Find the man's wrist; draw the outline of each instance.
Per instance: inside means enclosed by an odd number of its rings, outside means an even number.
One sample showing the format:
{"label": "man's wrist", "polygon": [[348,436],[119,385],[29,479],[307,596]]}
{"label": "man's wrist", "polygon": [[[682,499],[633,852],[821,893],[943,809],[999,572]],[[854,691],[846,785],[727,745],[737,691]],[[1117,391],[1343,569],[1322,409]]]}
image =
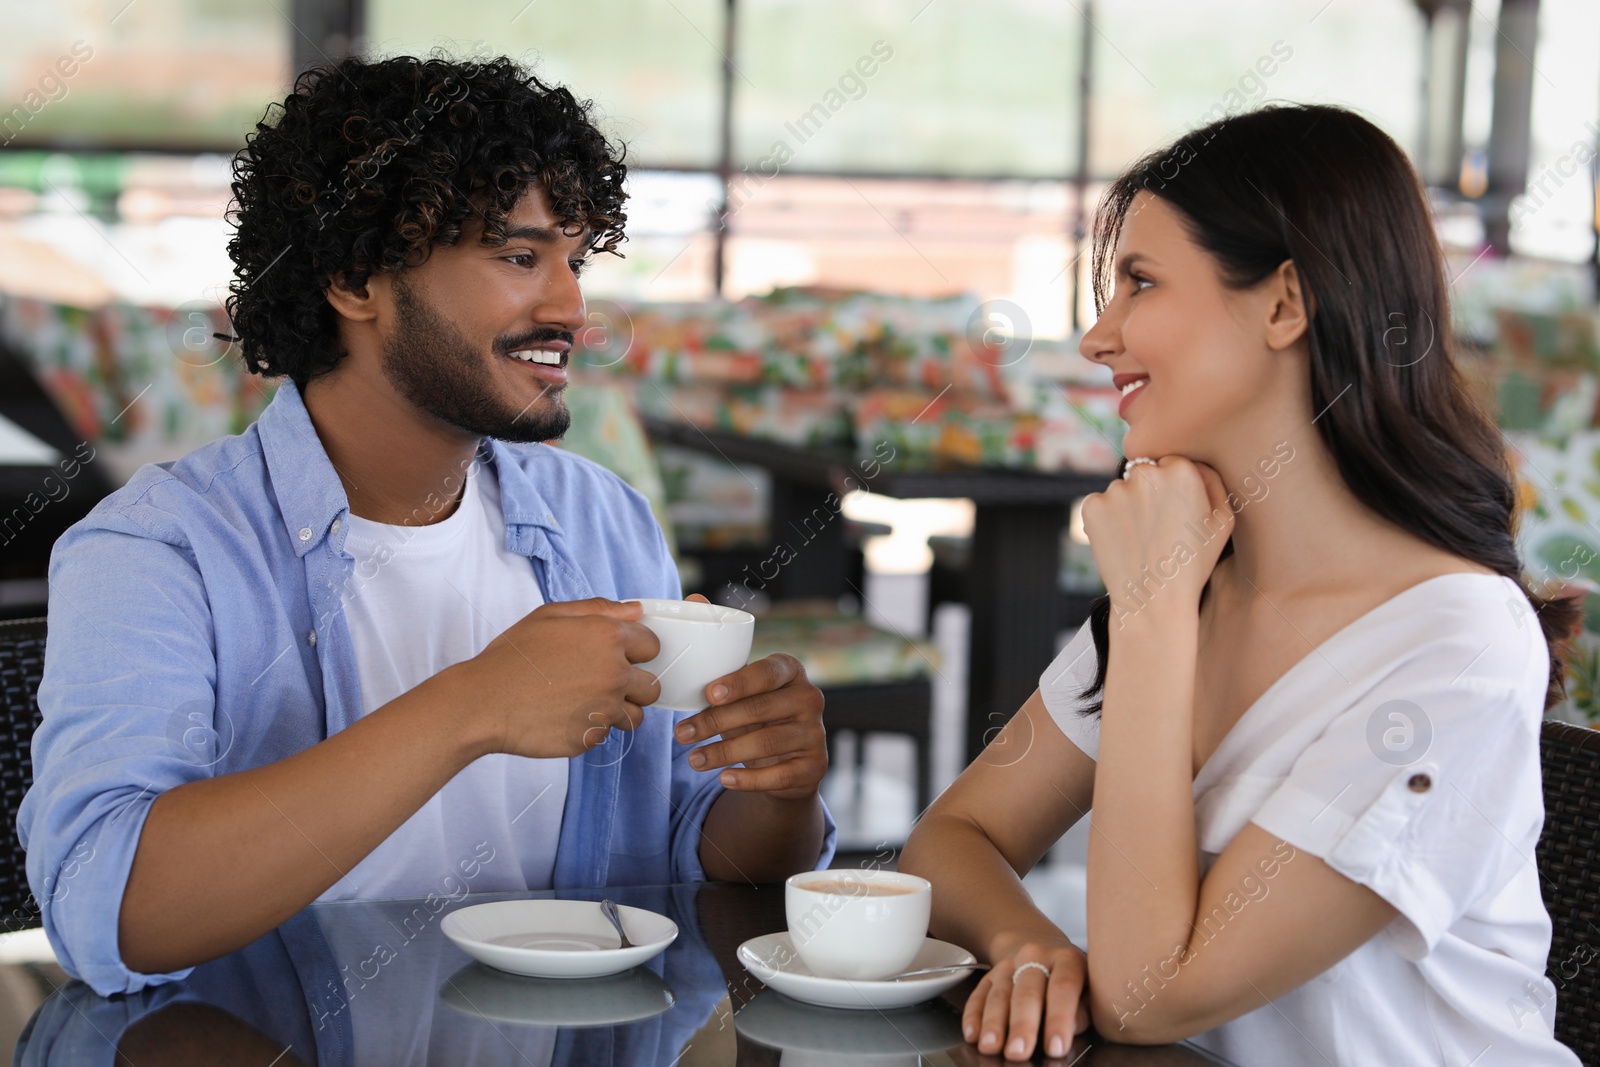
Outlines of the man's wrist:
{"label": "man's wrist", "polygon": [[777,819],[791,819],[804,818],[816,810],[820,802],[820,792],[814,791],[803,797],[781,797],[769,791],[755,790],[735,790],[725,788],[724,796],[739,796],[747,799],[743,802],[764,808]]}
{"label": "man's wrist", "polygon": [[432,721],[450,724],[449,744],[463,767],[483,756],[501,751],[505,741],[503,721],[485,711],[481,702],[460,699],[465,686],[462,673],[469,660],[446,668],[424,681],[406,695],[417,702],[422,714]]}
{"label": "man's wrist", "polygon": [[794,874],[814,868],[819,854],[811,851],[814,846],[820,849],[825,828],[820,796],[785,799],[762,792],[727,790],[715,799],[702,827],[699,855],[708,879],[779,882]]}
{"label": "man's wrist", "polygon": [[781,796],[774,792],[766,791],[761,791],[753,793],[764,801],[775,806],[778,810],[791,811],[808,810],[814,807],[819,802],[820,792],[816,789],[812,789],[803,796]]}

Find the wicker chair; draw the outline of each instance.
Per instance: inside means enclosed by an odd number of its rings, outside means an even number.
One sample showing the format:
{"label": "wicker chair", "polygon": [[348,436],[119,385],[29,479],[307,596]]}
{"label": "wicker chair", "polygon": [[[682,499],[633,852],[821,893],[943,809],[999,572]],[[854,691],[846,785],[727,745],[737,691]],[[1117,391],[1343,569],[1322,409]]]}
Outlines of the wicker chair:
{"label": "wicker chair", "polygon": [[1584,1063],[1600,1062],[1600,940],[1600,732],[1551,720],[1543,725],[1541,750],[1546,819],[1536,853],[1543,895],[1554,928],[1547,973],[1558,989],[1555,1030],[1557,1038],[1577,1052]]}
{"label": "wicker chair", "polygon": [[43,670],[46,624],[44,617],[0,623],[0,821],[0,908],[0,931],[6,932],[39,926],[38,910],[26,880],[24,864],[25,854],[18,841],[15,831],[17,810],[33,779],[31,745],[33,733],[40,721],[37,693]]}

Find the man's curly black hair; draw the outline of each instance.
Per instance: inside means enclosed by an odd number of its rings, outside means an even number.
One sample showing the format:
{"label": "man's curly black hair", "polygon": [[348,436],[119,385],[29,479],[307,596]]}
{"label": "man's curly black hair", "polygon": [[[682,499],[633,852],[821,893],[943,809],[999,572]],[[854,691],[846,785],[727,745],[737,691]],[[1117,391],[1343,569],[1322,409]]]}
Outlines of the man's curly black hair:
{"label": "man's curly black hair", "polygon": [[611,145],[591,121],[591,102],[580,102],[565,88],[547,85],[510,58],[455,62],[437,53],[430,58],[351,59],[302,73],[284,104],[272,106],[233,162],[233,203],[227,216],[237,229],[228,247],[237,271],[226,304],[247,370],[271,377],[287,375],[300,386],[334,367],[344,355],[324,289],[340,277],[354,290],[374,275],[425,262],[434,244],[455,245],[470,213],[482,216],[484,244],[504,244],[507,215],[521,195],[536,183],[548,190],[552,212],[570,236],[589,231],[593,251],[616,252],[625,226],[622,149]]}

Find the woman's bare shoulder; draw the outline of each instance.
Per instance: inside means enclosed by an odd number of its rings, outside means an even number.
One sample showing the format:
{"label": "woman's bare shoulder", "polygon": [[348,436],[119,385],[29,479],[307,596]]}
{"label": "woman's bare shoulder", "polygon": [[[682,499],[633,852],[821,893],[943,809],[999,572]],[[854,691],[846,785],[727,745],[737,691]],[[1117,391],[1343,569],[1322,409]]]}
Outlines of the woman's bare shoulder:
{"label": "woman's bare shoulder", "polygon": [[1492,576],[1498,573],[1490,567],[1478,562],[1432,546],[1420,546],[1415,559],[1412,564],[1416,569],[1419,581],[1451,574],[1477,574]]}

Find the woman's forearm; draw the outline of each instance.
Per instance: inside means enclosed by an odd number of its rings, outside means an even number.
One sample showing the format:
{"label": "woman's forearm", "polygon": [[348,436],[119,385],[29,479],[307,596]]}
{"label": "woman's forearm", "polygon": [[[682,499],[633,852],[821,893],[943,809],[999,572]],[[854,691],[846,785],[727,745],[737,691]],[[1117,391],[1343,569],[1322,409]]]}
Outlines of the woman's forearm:
{"label": "woman's forearm", "polygon": [[938,886],[934,895],[930,930],[934,935],[969,949],[984,962],[994,963],[1025,943],[1070,944],[1065,934],[1036,907],[1013,868],[981,829],[963,818],[930,812],[918,825],[899,860],[898,870],[928,877],[937,866]]}
{"label": "woman's forearm", "polygon": [[1116,1016],[1111,1009],[1146,972],[1189,943],[1200,884],[1193,799],[1192,727],[1198,624],[1195,614],[1175,604],[1161,615],[1159,599],[1129,619],[1111,637],[1093,805],[1096,832],[1090,842],[1088,890],[1091,995],[1098,1024]]}

